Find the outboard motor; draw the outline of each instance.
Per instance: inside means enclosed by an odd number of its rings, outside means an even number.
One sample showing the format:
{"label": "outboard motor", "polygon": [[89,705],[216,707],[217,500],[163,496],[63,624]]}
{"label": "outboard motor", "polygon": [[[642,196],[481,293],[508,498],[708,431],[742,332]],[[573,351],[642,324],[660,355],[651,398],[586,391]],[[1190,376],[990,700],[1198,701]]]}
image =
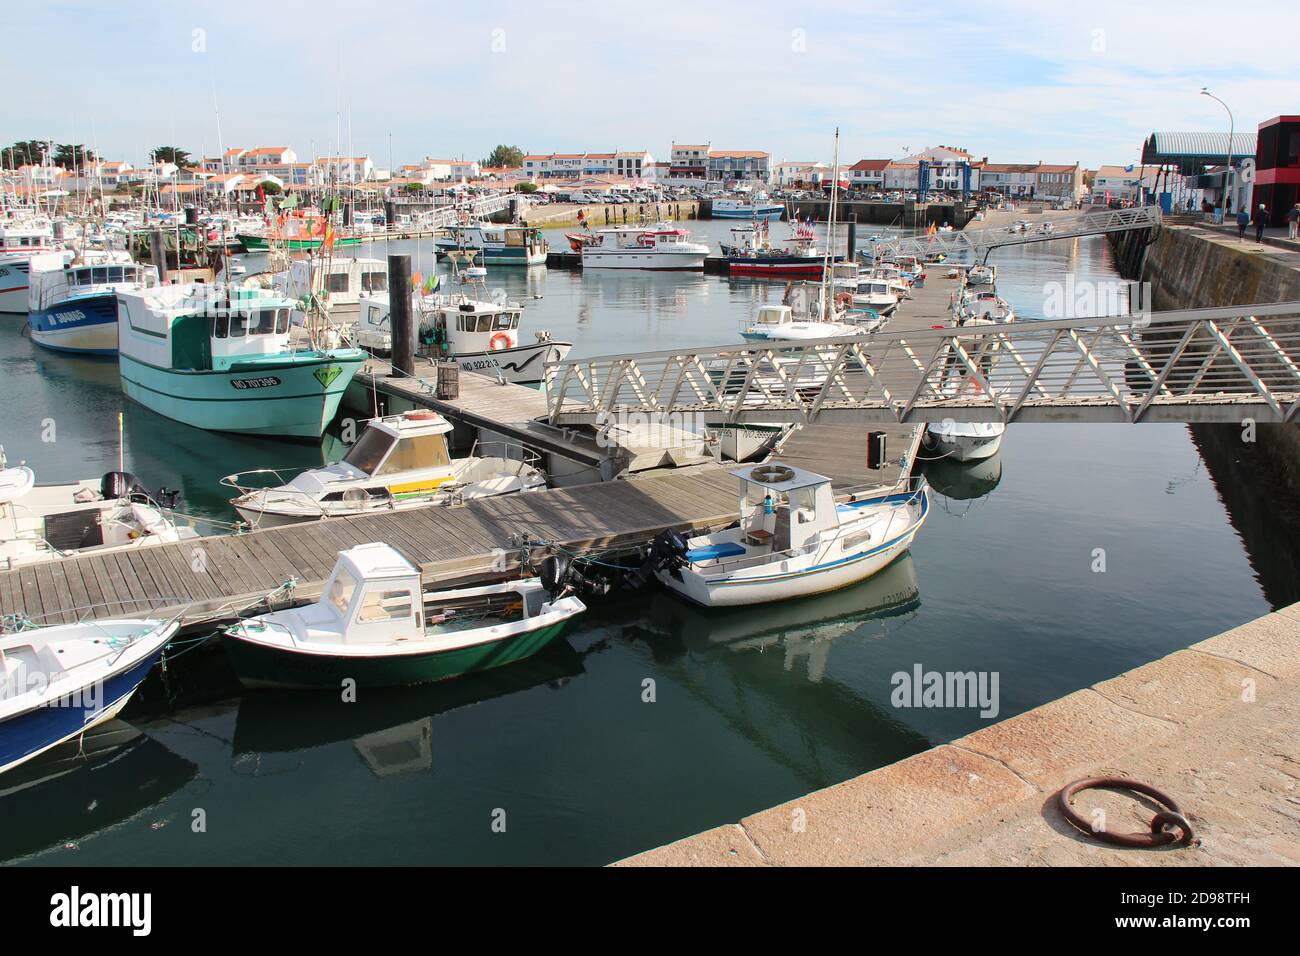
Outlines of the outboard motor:
{"label": "outboard motor", "polygon": [[634,589],[644,588],[656,571],[665,570],[680,581],[680,568],[684,566],[687,549],[686,541],[676,529],[668,528],[656,535],[651,544],[645,559],[641,565],[629,574],[625,580],[625,586]]}
{"label": "outboard motor", "polygon": [[568,557],[561,555],[549,555],[541,561],[538,575],[544,589],[554,602],[567,588],[571,567]]}
{"label": "outboard motor", "polygon": [[113,471],[105,473],[101,478],[100,495],[105,500],[127,500],[133,503],[153,504],[164,509],[174,509],[180,498],[179,492],[162,487],[155,494],[142,484],[136,476],[128,472]]}

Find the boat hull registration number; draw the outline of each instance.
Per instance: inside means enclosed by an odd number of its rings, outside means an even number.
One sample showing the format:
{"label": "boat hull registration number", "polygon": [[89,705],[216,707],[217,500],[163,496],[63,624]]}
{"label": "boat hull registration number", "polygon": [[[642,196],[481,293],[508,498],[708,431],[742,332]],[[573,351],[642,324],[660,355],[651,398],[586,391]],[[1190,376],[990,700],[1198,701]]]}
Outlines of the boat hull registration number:
{"label": "boat hull registration number", "polygon": [[231,380],[231,385],[238,390],[257,389],[281,385],[281,381],[278,377],[272,376],[265,377],[248,379],[235,379]]}

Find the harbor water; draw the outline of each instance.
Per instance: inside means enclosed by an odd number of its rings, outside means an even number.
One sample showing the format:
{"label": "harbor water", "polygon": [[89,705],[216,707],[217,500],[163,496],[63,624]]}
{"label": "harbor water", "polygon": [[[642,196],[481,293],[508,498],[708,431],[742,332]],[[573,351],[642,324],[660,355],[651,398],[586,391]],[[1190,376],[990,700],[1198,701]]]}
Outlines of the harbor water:
{"label": "harbor water", "polygon": [[[1300,598],[1295,584],[1263,594],[1260,548],[1234,524],[1187,426],[1013,425],[994,459],[965,466],[942,461],[929,468],[935,504],[910,553],[873,580],[830,595],[772,607],[706,613],[660,592],[596,607],[541,656],[494,672],[423,688],[363,692],[354,704],[332,693],[240,692],[220,651],[203,645],[149,680],[128,710],[77,749],[65,747],[0,779],[0,860],[47,864],[601,864],[709,828],[900,759],[1147,662]],[[295,470],[337,458],[344,449],[335,437],[318,447],[210,434],[168,421],[122,398],[115,362],[44,353],[20,333],[21,319],[0,316],[0,375],[7,397],[0,438],[11,463],[25,458],[43,483],[91,477],[118,467],[118,412],[123,412],[124,464],[147,484],[181,490],[183,511],[215,521],[234,521],[221,476],[262,466]],[[779,302],[783,285],[690,274],[594,273],[489,268],[489,286],[525,303],[525,338],[537,328],[574,343],[573,357],[739,341],[737,328],[763,302]],[[1117,280],[1108,247],[1100,238],[1052,242],[998,251],[998,289],[1025,322],[1041,316],[1048,282]],[[995,709],[894,706],[895,676],[920,670],[996,674]],[[412,252],[425,275],[435,268],[427,241],[376,246],[367,253]],[[727,223],[690,223],[696,236],[725,238]]]}

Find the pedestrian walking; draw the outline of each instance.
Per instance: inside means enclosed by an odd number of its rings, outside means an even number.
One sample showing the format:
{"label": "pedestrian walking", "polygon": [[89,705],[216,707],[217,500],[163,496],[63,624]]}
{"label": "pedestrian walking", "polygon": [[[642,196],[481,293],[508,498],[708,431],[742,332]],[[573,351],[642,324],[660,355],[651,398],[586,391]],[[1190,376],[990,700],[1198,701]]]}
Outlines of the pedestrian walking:
{"label": "pedestrian walking", "polygon": [[1298,202],[1287,212],[1288,233],[1288,237],[1293,240],[1300,238],[1300,202]]}
{"label": "pedestrian walking", "polygon": [[1255,218],[1256,232],[1256,239],[1257,243],[1262,243],[1263,233],[1268,220],[1268,211],[1266,205],[1261,203],[1258,208]]}
{"label": "pedestrian walking", "polygon": [[1243,209],[1237,215],[1237,223],[1239,235],[1239,241],[1244,241],[1246,229],[1250,222],[1250,217],[1248,212]]}

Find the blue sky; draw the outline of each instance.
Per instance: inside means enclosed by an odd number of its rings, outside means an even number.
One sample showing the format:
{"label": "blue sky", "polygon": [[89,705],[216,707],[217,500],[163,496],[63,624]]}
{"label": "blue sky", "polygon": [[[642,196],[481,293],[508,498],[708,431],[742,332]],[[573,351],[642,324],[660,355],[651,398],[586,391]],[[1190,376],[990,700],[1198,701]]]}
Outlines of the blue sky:
{"label": "blue sky", "polygon": [[151,146],[174,143],[196,154],[216,154],[219,145],[290,145],[302,159],[343,150],[387,166],[390,154],[398,165],[428,155],[479,158],[501,141],[535,152],[646,148],[663,160],[673,140],[770,151],[774,161],[831,159],[833,128],[842,128],[841,159],[894,157],[942,142],[1003,162],[1131,163],[1151,130],[1225,130],[1228,116],[1198,90],[1207,84],[1233,108],[1239,132],[1279,113],[1300,113],[1300,3],[1186,2],[1141,6],[1107,0],[1080,5],[1008,0],[939,4],[904,3],[639,0],[634,3],[437,3],[389,0],[373,4],[323,2],[40,2],[6,8],[8,75],[29,77],[26,87],[12,88],[0,118],[0,140],[47,138],[90,145],[107,158],[139,162]]}

